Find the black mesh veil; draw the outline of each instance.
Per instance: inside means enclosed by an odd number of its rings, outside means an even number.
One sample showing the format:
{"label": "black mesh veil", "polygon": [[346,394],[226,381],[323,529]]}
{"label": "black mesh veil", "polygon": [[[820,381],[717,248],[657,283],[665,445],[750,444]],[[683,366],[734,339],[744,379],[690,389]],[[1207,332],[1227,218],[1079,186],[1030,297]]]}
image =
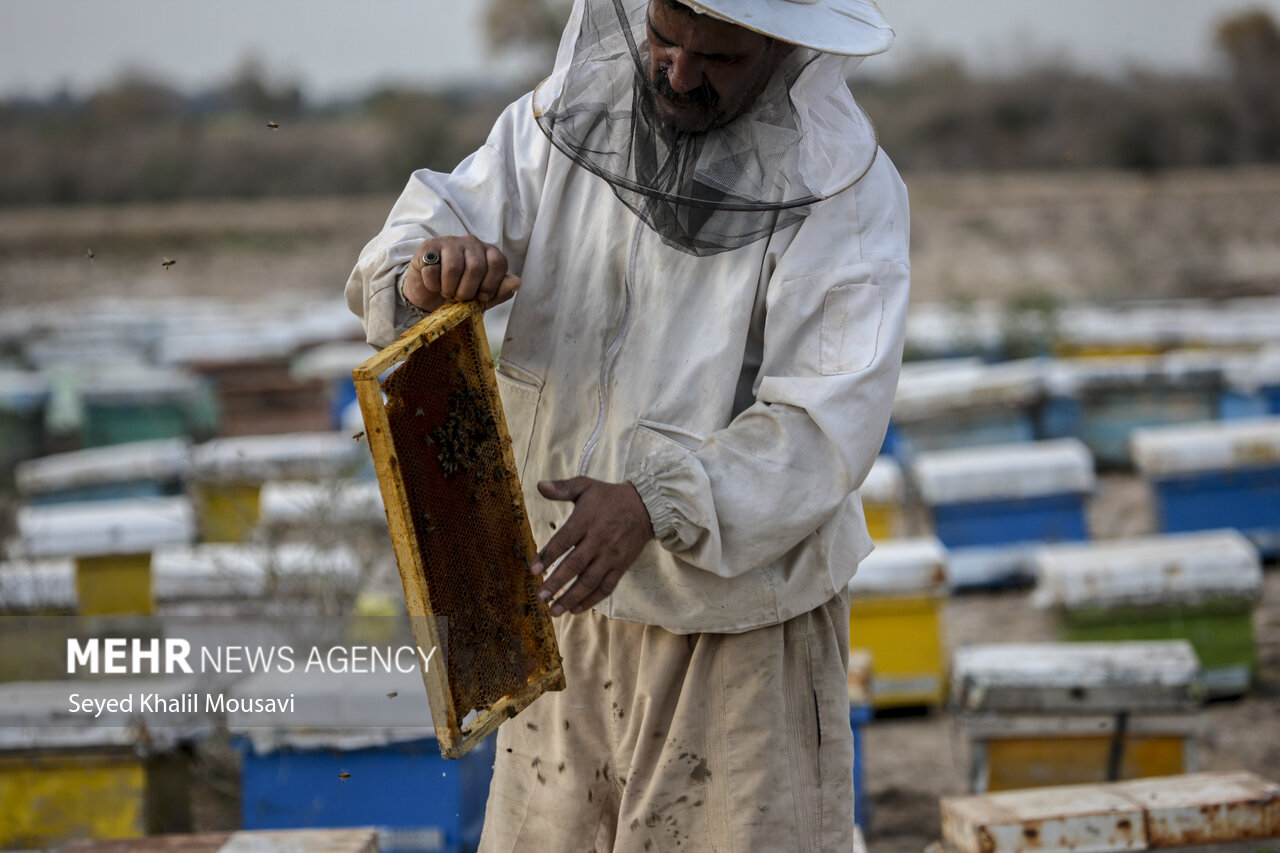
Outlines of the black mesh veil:
{"label": "black mesh veil", "polygon": [[766,87],[747,111],[725,125],[703,133],[681,133],[657,118],[646,83],[649,58],[645,21],[649,0],[578,0],[561,43],[554,71],[535,91],[534,108],[539,125],[560,151],[608,182],[616,195],[671,247],[700,256],[742,247],[804,218],[812,204],[850,186],[864,174],[876,155],[874,128],[849,93],[845,78],[859,60],[796,47],[778,66]]}

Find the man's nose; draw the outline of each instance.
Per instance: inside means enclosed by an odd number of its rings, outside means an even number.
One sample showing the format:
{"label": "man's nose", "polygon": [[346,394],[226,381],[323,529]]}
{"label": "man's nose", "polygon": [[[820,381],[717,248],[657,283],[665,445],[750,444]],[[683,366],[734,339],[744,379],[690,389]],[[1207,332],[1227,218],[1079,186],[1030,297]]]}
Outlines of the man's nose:
{"label": "man's nose", "polygon": [[701,86],[703,82],[703,62],[685,51],[673,50],[670,56],[670,62],[667,72],[668,80],[673,90],[681,94],[691,91]]}

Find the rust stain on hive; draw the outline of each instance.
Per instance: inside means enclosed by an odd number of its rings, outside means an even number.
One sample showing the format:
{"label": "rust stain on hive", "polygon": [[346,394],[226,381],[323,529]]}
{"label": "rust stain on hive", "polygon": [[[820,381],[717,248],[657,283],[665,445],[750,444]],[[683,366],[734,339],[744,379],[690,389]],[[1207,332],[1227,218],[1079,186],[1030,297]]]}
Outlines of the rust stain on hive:
{"label": "rust stain on hive", "polygon": [[[354,372],[417,644],[438,651],[423,672],[442,754],[460,755],[547,690],[564,688],[563,674],[550,614],[537,597],[538,581],[527,571],[536,551],[504,421],[478,305],[466,304],[440,309]],[[460,723],[474,711],[477,715],[464,729]]]}

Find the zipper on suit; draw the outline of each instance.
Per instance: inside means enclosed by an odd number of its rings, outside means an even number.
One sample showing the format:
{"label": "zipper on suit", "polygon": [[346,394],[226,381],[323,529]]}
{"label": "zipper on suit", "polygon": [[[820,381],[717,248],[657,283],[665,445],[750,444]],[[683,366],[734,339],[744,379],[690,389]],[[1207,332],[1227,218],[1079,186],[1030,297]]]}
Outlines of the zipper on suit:
{"label": "zipper on suit", "polygon": [[598,396],[599,406],[597,422],[582,451],[578,473],[579,476],[585,476],[602,432],[606,418],[610,382],[613,368],[629,325],[632,309],[632,288],[640,235],[643,227],[643,221],[637,219],[632,238],[624,280],[624,310],[621,322],[609,344],[601,368]]}

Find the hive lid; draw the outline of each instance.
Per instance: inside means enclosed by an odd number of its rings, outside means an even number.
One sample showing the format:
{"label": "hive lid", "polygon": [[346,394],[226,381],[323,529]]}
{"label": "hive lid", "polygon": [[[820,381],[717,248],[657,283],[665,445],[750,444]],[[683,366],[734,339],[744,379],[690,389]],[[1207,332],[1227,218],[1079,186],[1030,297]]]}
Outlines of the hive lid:
{"label": "hive lid", "polygon": [[182,478],[188,470],[190,442],[182,437],[111,445],[51,455],[23,462],[16,467],[15,477],[18,491],[29,496],[85,487],[139,481],[169,481]]}
{"label": "hive lid", "polygon": [[341,476],[357,467],[367,452],[365,445],[346,432],[327,431],[269,435],[231,437],[211,440],[195,446],[192,451],[192,470],[197,479],[214,482],[245,480],[259,483],[274,479],[317,478]]}
{"label": "hive lid", "polygon": [[1180,848],[1199,850],[1252,850],[1256,847],[1233,844],[1280,837],[1280,785],[1248,772],[1224,771],[1178,775],[1112,783],[1045,787],[964,797],[944,797],[941,801],[943,836],[960,853],[1044,853],[1048,851],[1074,851],[1078,853],[1120,853],[1126,851]]}
{"label": "hive lid", "polygon": [[28,414],[38,411],[43,407],[50,393],[48,381],[42,375],[27,371],[0,368],[0,411]]}
{"label": "hive lid", "polygon": [[165,601],[233,599],[244,597],[259,597],[273,590],[280,594],[303,580],[323,579],[343,585],[353,585],[360,575],[360,560],[351,548],[326,546],[322,548],[307,542],[289,542],[270,546],[232,543],[207,543],[158,549],[152,553],[153,587],[157,598]]}
{"label": "hive lid", "polygon": [[1221,530],[1049,546],[1039,549],[1034,556],[1039,580],[1032,600],[1039,607],[1059,606],[1067,609],[1137,605],[1193,604],[1221,598],[1251,600],[1260,594],[1262,582],[1261,563],[1256,547],[1236,530]]}
{"label": "hive lid", "polygon": [[285,525],[343,523],[347,522],[370,523],[385,523],[385,511],[379,486],[375,481],[357,480],[339,480],[331,483],[320,483],[300,481],[274,481],[263,484],[260,495],[260,521],[267,525]]}
{"label": "hive lid", "polygon": [[1137,470],[1145,475],[1156,477],[1199,472],[1280,466],[1280,416],[1253,420],[1219,421],[1136,429],[1130,436],[1130,454]]}
{"label": "hive lid", "polygon": [[189,542],[195,538],[194,512],[190,500],[180,497],[168,498],[140,498],[70,503],[20,508],[17,513],[18,548],[21,555],[27,557],[82,557],[149,553],[158,547]]}
{"label": "hive lid", "polygon": [[[143,696],[155,696],[163,700],[179,700],[199,691],[201,684],[197,675],[172,675],[141,678],[131,677],[0,683],[0,752],[50,748],[127,747],[144,751],[162,751],[206,733],[212,728],[203,711],[203,701],[182,701],[182,708],[143,701]],[[100,715],[94,706],[86,713],[83,703],[89,700],[123,700],[130,697],[129,707],[103,705]],[[72,712],[71,695],[82,710]]]}
{"label": "hive lid", "polygon": [[850,592],[855,595],[894,592],[939,592],[946,588],[947,550],[937,538],[928,537],[906,540],[891,540],[878,544],[873,552],[862,560],[848,586]]}
{"label": "hive lid", "polygon": [[1212,354],[1186,352],[1155,356],[1128,356],[1061,359],[1053,361],[1047,369],[1046,384],[1053,393],[1070,396],[1082,393],[1122,391],[1140,391],[1155,388],[1171,388],[1193,390],[1216,389],[1222,381],[1224,368],[1219,358]]}
{"label": "hive lid", "polygon": [[1024,498],[1055,494],[1079,494],[1092,492],[1096,485],[1092,455],[1086,446],[1076,438],[1017,443],[924,452],[918,454],[912,465],[912,475],[923,500],[930,505]]}
{"label": "hive lid", "polygon": [[50,609],[59,610],[73,609],[77,603],[74,562],[69,557],[31,560],[16,559],[0,563],[0,613],[8,614],[25,611]]}
{"label": "hive lid", "polygon": [[900,463],[892,457],[880,455],[876,459],[863,483],[858,489],[864,503],[872,503],[896,505],[904,501],[904,475]]}
{"label": "hive lid", "polygon": [[1197,681],[1200,669],[1198,659],[1190,644],[1184,640],[1101,643],[1028,643],[990,644],[962,647],[954,653],[952,671],[952,702],[961,711],[1088,713],[1125,710],[1165,711],[1192,708],[1200,702]]}
{"label": "hive lid", "polygon": [[987,364],[970,360],[934,363],[927,368],[903,371],[895,395],[893,418],[899,422],[909,422],[967,409],[997,407],[1021,408],[1038,400],[1042,392],[1045,362],[1039,359],[1024,360]]}

